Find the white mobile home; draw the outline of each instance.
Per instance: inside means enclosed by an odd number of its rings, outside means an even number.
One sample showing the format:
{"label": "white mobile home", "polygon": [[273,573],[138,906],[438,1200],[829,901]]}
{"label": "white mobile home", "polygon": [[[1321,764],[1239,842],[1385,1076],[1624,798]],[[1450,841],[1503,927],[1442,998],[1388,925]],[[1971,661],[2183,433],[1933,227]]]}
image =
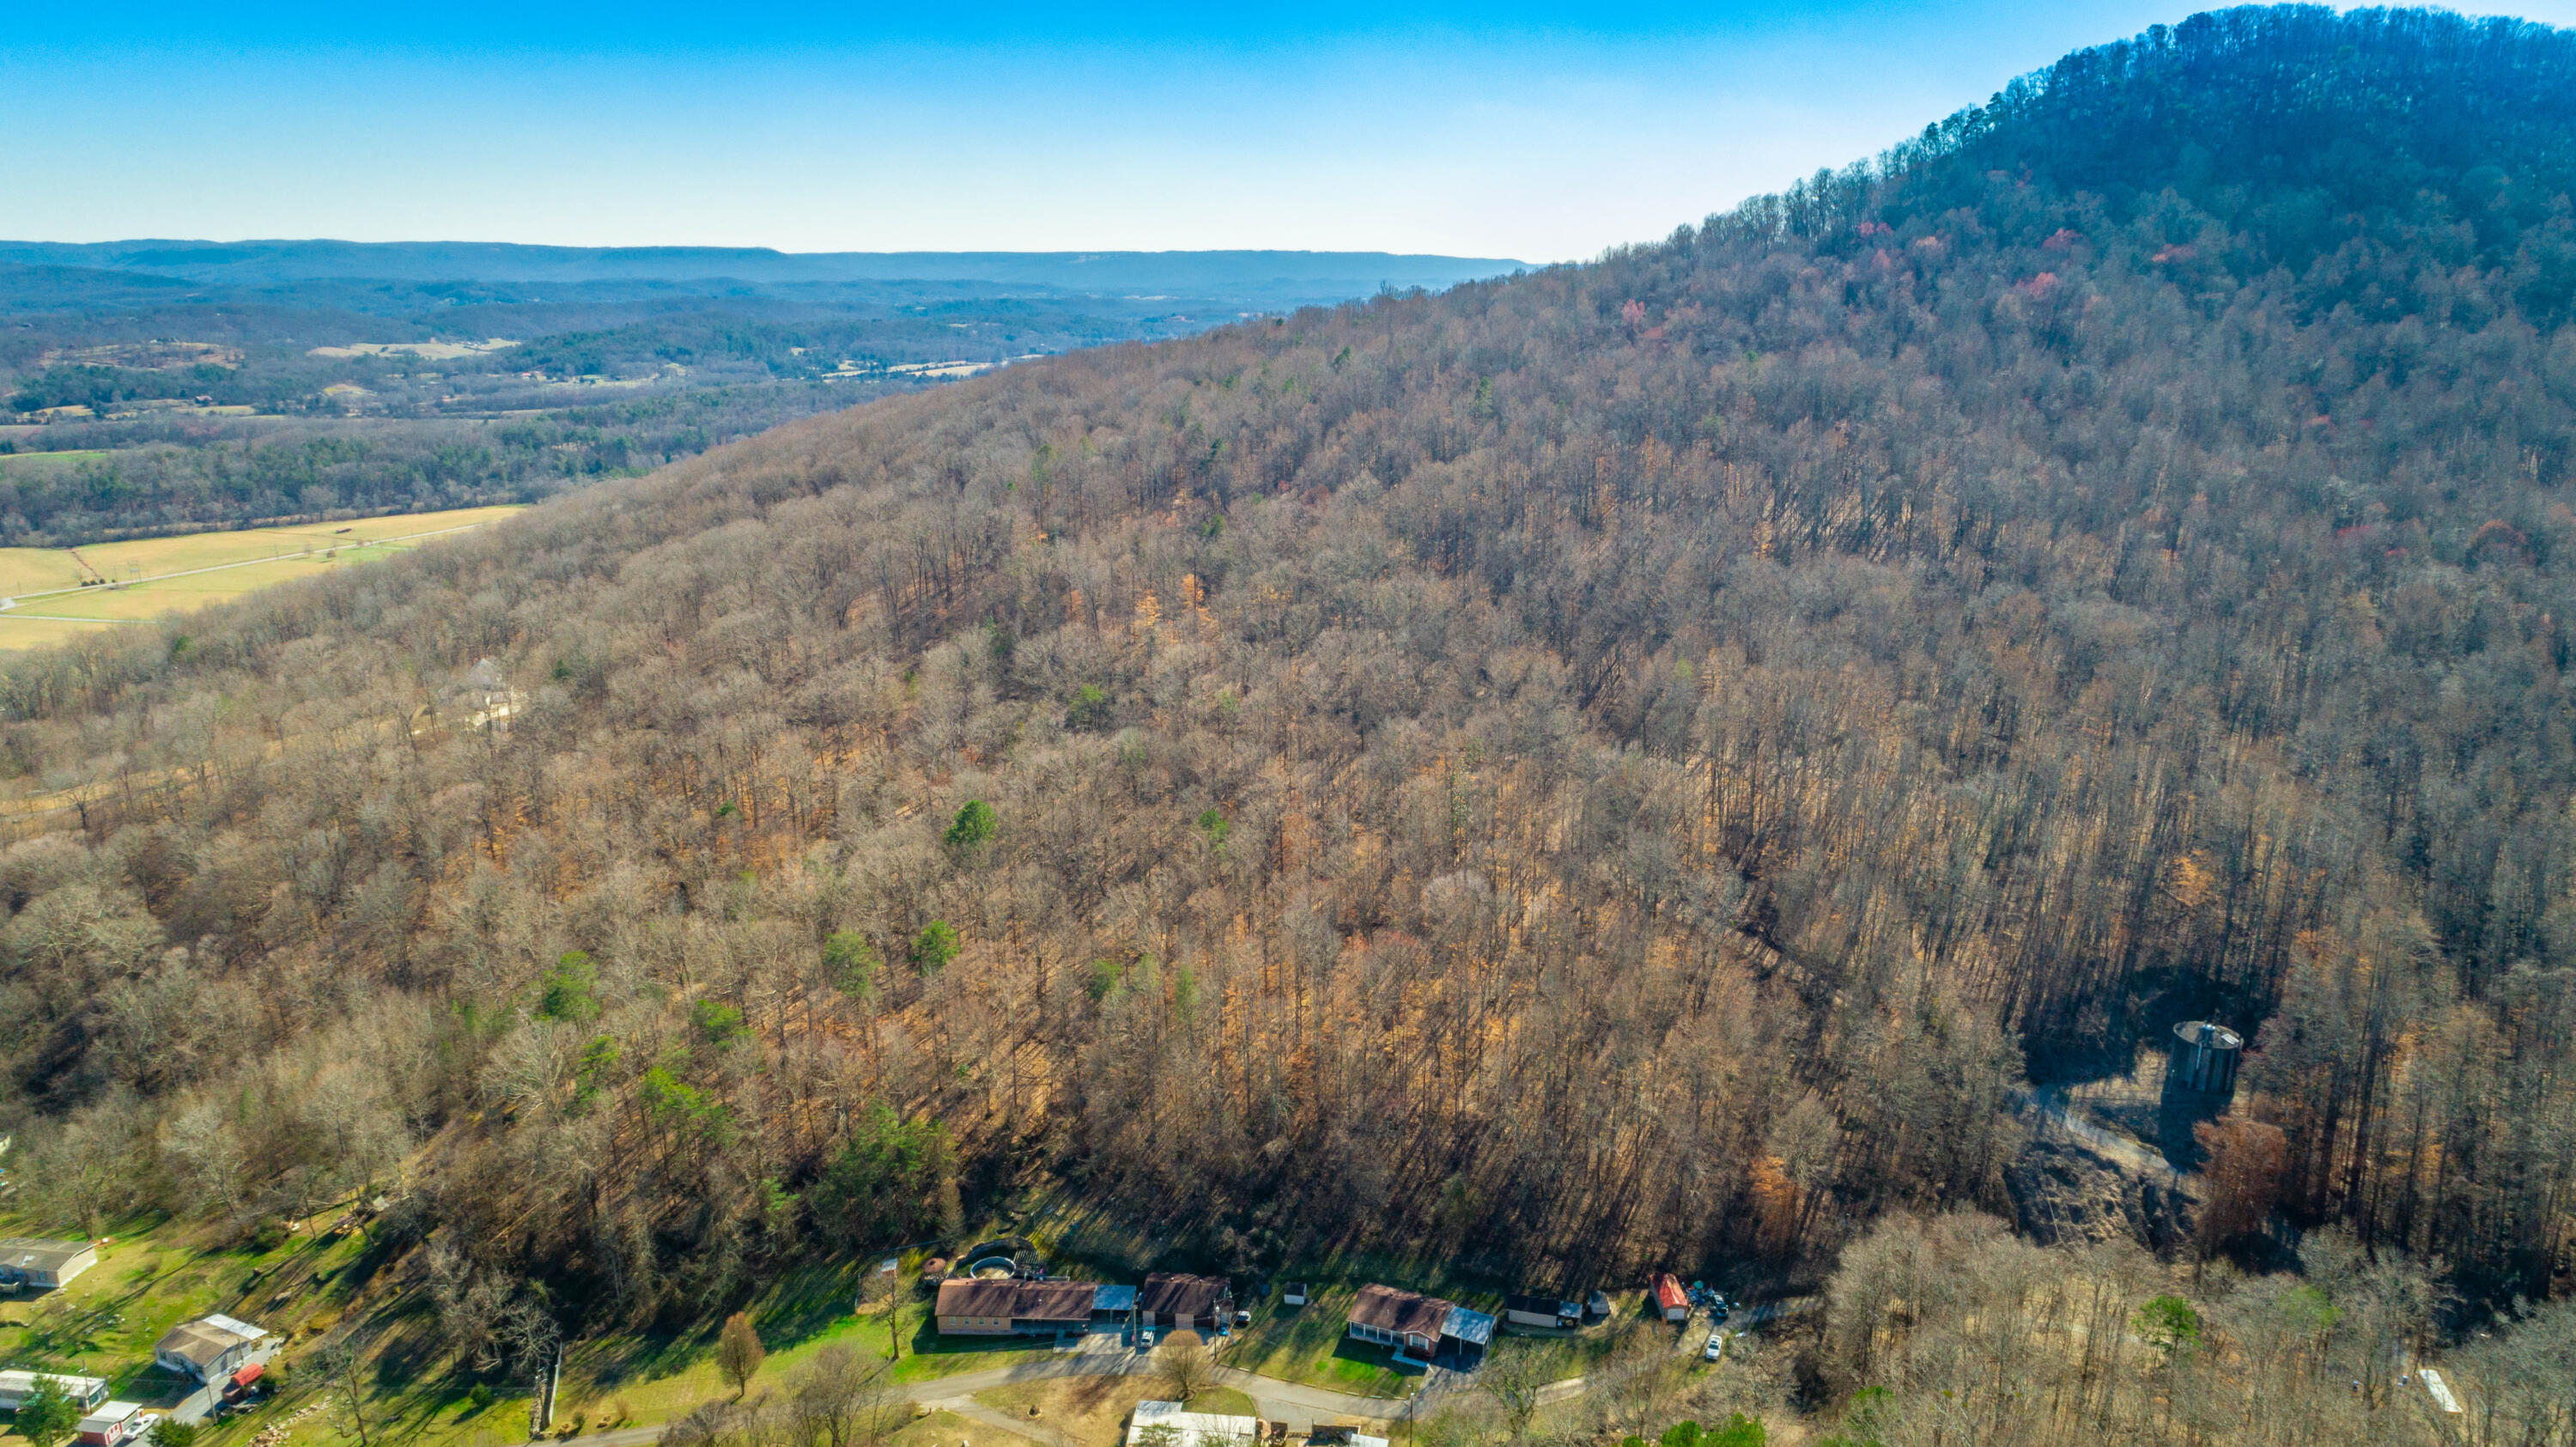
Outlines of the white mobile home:
{"label": "white mobile home", "polygon": [[108,1401],[109,1385],[104,1379],[17,1370],[0,1371],[0,1409],[15,1411],[33,1390],[40,1376],[49,1378],[85,1413]]}
{"label": "white mobile home", "polygon": [[95,1243],[34,1238],[0,1238],[0,1287],[27,1286],[42,1290],[58,1289],[97,1264]]}

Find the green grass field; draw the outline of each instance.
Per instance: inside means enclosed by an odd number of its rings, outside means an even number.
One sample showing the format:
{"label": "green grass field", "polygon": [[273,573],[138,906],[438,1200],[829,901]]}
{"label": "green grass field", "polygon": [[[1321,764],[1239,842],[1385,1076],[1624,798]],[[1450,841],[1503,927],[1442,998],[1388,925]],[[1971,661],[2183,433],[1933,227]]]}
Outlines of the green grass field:
{"label": "green grass field", "polygon": [[[361,520],[353,523],[254,529],[108,543],[72,549],[0,549],[0,596],[16,600],[13,607],[0,611],[0,653],[43,646],[88,632],[192,610],[335,568],[392,557],[439,534],[490,524],[523,509],[497,506]],[[86,580],[103,579],[118,586],[80,586]]]}
{"label": "green grass field", "polygon": [[[505,1447],[525,1440],[527,1392],[496,1379],[497,1397],[478,1408],[470,1394],[474,1380],[440,1346],[433,1312],[404,1268],[388,1268],[367,1234],[329,1209],[260,1247],[225,1244],[209,1226],[142,1222],[113,1230],[98,1265],[60,1293],[0,1302],[0,1363],[106,1377],[119,1398],[168,1405],[187,1385],[150,1366],[152,1344],[176,1322],[217,1310],[256,1322],[285,1339],[274,1403],[211,1430],[203,1447],[247,1447],[263,1430],[283,1428],[282,1447],[354,1447],[358,1436],[335,1385],[315,1378],[303,1352],[345,1317],[366,1323],[365,1404],[371,1447]],[[1051,1350],[1008,1338],[941,1338],[932,1325],[929,1299],[910,1285],[917,1262],[906,1261],[896,1302],[853,1311],[864,1267],[823,1262],[784,1274],[745,1305],[769,1353],[748,1394],[783,1395],[817,1351],[834,1342],[881,1361],[901,1339],[897,1379],[908,1384],[1049,1359]],[[594,1433],[610,1425],[655,1427],[734,1392],[715,1366],[713,1322],[688,1333],[619,1332],[576,1342],[567,1358],[558,1421]],[[1251,1304],[1255,1321],[1222,1352],[1227,1364],[1279,1378],[1394,1400],[1409,1394],[1420,1377],[1391,1368],[1384,1351],[1347,1340],[1346,1309],[1358,1281],[1405,1277],[1388,1264],[1338,1261],[1302,1274],[1331,1282],[1306,1308],[1282,1308],[1276,1294]],[[1019,1416],[1035,1405],[1049,1431],[1105,1444],[1136,1399],[1159,1394],[1152,1378],[1136,1376],[1085,1386],[1059,1381],[1019,1383],[977,1394],[981,1404]],[[1573,1376],[1657,1326],[1638,1317],[1630,1294],[1613,1326],[1563,1338],[1504,1338],[1496,1350],[1544,1354],[1549,1377]],[[943,1447],[962,1438],[1025,1447],[987,1424],[935,1413],[904,1429],[897,1447]],[[1224,1389],[1195,1400],[1199,1410],[1252,1414],[1251,1401]],[[1078,1267],[1085,1274],[1115,1280],[1128,1271],[1122,1260]],[[1075,1266],[1079,1248],[1060,1238],[1045,1247],[1061,1265]],[[1456,1284],[1425,1279],[1425,1284],[1475,1304],[1487,1304]],[[0,1234],[37,1233],[33,1224],[0,1219]]]}
{"label": "green grass field", "polygon": [[[188,1234],[156,1229],[110,1235],[100,1249],[100,1263],[59,1292],[0,1299],[0,1364],[58,1370],[107,1379],[114,1397],[162,1407],[178,1401],[192,1385],[152,1366],[152,1344],[178,1322],[217,1311],[251,1320],[284,1337],[336,1315],[344,1300],[347,1268],[367,1250],[363,1234],[335,1232],[333,1218],[323,1216],[264,1250],[212,1250]],[[14,1221],[6,1227],[12,1234],[30,1229]]]}
{"label": "green grass field", "polygon": [[1348,1338],[1346,1331],[1348,1311],[1357,1288],[1354,1283],[1317,1287],[1317,1296],[1302,1308],[1279,1305],[1277,1294],[1251,1308],[1255,1319],[1249,1328],[1239,1329],[1232,1344],[1222,1354],[1226,1364],[1262,1375],[1376,1397],[1396,1398],[1409,1394],[1421,1373],[1394,1367],[1388,1349]]}
{"label": "green grass field", "polygon": [[23,468],[28,471],[72,467],[80,463],[110,456],[105,449],[70,449],[53,451],[34,451],[0,454],[0,477],[5,477],[10,470]]}
{"label": "green grass field", "polygon": [[[357,1435],[344,1410],[295,1415],[331,1387],[308,1376],[300,1351],[352,1311],[371,1311],[366,1410],[373,1447],[501,1447],[526,1440],[527,1391],[497,1381],[498,1398],[478,1409],[469,1393],[473,1380],[440,1351],[428,1306],[415,1295],[389,1295],[363,1230],[339,1231],[337,1210],[321,1214],[268,1250],[213,1246],[204,1228],[162,1223],[118,1231],[101,1250],[101,1263],[61,1291],[23,1300],[0,1297],[0,1363],[104,1377],[118,1398],[165,1406],[183,1396],[189,1385],[151,1366],[152,1344],[178,1322],[216,1310],[254,1321],[289,1342],[273,1377],[284,1385],[273,1404],[211,1430],[207,1447],[238,1447],[268,1427],[288,1424],[291,1447],[354,1447]],[[907,1289],[892,1310],[852,1314],[858,1268],[834,1263],[790,1273],[747,1306],[769,1354],[749,1393],[782,1393],[817,1350],[834,1341],[881,1360],[891,1348],[890,1328],[903,1338],[897,1379],[911,1382],[1045,1358],[1049,1352],[1011,1339],[941,1339],[931,1325],[928,1299]],[[621,1416],[626,1426],[654,1426],[734,1392],[715,1367],[712,1329],[685,1334],[622,1333],[581,1341],[568,1354],[557,1421],[581,1417],[592,1431]],[[895,1440],[927,1447],[940,1438],[918,1421]],[[0,1220],[0,1234],[34,1233],[31,1223]]]}

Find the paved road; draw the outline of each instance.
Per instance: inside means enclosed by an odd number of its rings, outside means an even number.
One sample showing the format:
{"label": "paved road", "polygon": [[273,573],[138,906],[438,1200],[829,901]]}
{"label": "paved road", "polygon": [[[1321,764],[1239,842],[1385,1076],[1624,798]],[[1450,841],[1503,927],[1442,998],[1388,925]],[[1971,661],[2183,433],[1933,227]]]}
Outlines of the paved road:
{"label": "paved road", "polygon": [[[991,1424],[1054,1447],[1076,1447],[1042,1423],[1018,1420],[973,1401],[975,1394],[1012,1383],[1090,1376],[1150,1375],[1155,1370],[1148,1355],[1119,1348],[1087,1347],[1009,1366],[969,1371],[901,1385],[905,1400]],[[1357,1395],[1264,1377],[1241,1369],[1219,1367],[1215,1380],[1253,1398],[1261,1418],[1311,1426],[1315,1420],[1345,1417],[1390,1420],[1404,1415],[1407,1401]],[[644,1447],[658,1439],[664,1427],[657,1425],[586,1434],[574,1440],[583,1447]]]}
{"label": "paved road", "polygon": [[[195,1423],[201,1421],[220,1399],[220,1387],[227,1378],[218,1378],[216,1383],[201,1385],[176,1406],[167,1410],[167,1415],[173,1420],[183,1423]],[[274,1356],[280,1344],[274,1335],[253,1349],[249,1360],[265,1364]]]}
{"label": "paved road", "polygon": [[1384,1421],[1402,1418],[1411,1408],[1415,1399],[1394,1399],[1364,1396],[1265,1377],[1240,1369],[1221,1366],[1216,1375],[1219,1384],[1242,1392],[1254,1400],[1260,1419],[1289,1422],[1292,1431],[1310,1430],[1317,1420],[1350,1417]]}
{"label": "paved road", "polygon": [[[1000,1428],[1050,1447],[1080,1447],[1050,1425],[1013,1416],[973,1400],[978,1393],[1014,1383],[1092,1376],[1150,1375],[1154,1370],[1150,1355],[1118,1345],[1114,1338],[1092,1337],[1077,1347],[1034,1360],[901,1384],[905,1400]],[[1438,1372],[1414,1398],[1396,1399],[1366,1396],[1272,1378],[1238,1368],[1218,1366],[1215,1382],[1250,1396],[1260,1419],[1289,1422],[1292,1431],[1307,1431],[1319,1421],[1352,1418],[1383,1422],[1402,1419],[1433,1397],[1472,1389],[1473,1377]],[[661,1425],[587,1434],[574,1440],[580,1447],[645,1447],[660,1437]],[[1741,1308],[1728,1325],[1746,1331],[1787,1313],[1800,1303],[1794,1301]],[[1578,1376],[1543,1388],[1541,1402],[1551,1404],[1582,1395],[1590,1383]],[[1705,1339],[1705,1319],[1696,1318],[1678,1337],[1676,1351],[1696,1355]]]}

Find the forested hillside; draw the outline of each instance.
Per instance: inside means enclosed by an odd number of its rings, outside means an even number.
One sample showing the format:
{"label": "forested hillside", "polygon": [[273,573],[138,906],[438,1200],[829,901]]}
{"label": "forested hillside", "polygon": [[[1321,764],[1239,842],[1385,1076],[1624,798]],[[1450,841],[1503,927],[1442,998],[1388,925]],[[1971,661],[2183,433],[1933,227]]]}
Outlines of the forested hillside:
{"label": "forested hillside", "polygon": [[2427,12],[2231,11],[2069,59],[1887,156],[1596,263],[1078,354],[808,422],[547,505],[485,537],[248,600],[206,620],[11,665],[0,750],[19,795],[79,803],[3,856],[7,1103],[45,1208],[77,1220],[148,1188],[172,1210],[238,1216],[400,1176],[458,1332],[543,1282],[573,1329],[712,1310],[791,1253],[908,1239],[1016,1182],[1060,1181],[1244,1268],[1326,1241],[1446,1245],[1497,1264],[1589,1271],[1833,1251],[1889,1207],[2010,1206],[2011,1088],[2119,1068],[2174,1021],[2207,1013],[2247,1030],[2246,1108],[2285,1134],[2287,1160],[2230,1190],[2430,1261],[2471,1304],[2563,1289],[2576,1204],[2576,719],[2563,672],[2576,645],[2576,35]]}

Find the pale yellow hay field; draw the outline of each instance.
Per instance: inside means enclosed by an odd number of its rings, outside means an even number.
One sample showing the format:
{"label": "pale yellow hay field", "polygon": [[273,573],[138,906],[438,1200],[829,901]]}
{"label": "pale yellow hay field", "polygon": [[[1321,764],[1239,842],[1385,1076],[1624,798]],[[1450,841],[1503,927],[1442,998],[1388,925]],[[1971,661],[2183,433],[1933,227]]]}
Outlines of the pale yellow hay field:
{"label": "pale yellow hay field", "polygon": [[[70,550],[0,549],[0,595],[18,598],[15,609],[0,612],[0,653],[40,647],[80,633],[192,610],[339,567],[387,558],[448,533],[492,523],[523,509],[515,506],[496,506],[372,519],[352,523],[271,528],[103,544],[77,549],[78,557],[121,586],[77,587],[84,575]],[[28,597],[22,595],[67,586],[76,590]]]}

